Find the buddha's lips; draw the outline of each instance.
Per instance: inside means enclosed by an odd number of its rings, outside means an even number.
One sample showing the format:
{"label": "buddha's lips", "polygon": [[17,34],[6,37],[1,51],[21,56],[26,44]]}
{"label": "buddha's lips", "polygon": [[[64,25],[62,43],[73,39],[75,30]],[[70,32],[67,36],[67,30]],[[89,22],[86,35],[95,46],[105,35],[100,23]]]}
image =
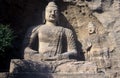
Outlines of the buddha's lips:
{"label": "buddha's lips", "polygon": [[50,18],[55,18],[55,15],[50,15]]}

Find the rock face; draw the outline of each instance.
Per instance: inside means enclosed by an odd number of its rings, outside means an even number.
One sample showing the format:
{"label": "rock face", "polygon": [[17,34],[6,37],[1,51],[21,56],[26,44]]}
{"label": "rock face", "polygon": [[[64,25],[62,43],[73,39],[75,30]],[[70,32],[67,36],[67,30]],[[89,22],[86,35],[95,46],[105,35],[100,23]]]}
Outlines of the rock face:
{"label": "rock face", "polygon": [[[110,60],[110,55],[109,55],[112,50],[114,49],[115,45],[109,45],[112,44],[108,41],[110,40],[114,43],[112,40],[113,40],[113,38],[109,38],[108,33],[101,22],[100,21],[98,17],[97,19],[93,13],[95,11],[93,11],[87,6],[90,5],[89,2],[77,1],[65,1],[70,3],[72,4],[64,4],[66,3],[62,4],[68,8],[63,11],[62,12],[64,16],[65,16],[69,23],[70,24],[65,23],[62,21],[61,21],[63,25],[64,26],[68,26],[68,28],[70,28],[74,30],[77,36],[78,42],[77,48],[79,45],[80,47],[79,43],[83,44],[82,45],[82,49],[84,54],[85,60],[93,61],[97,63],[98,67],[98,68],[102,68],[111,67]],[[78,52],[80,51],[78,47]],[[96,4],[97,6],[96,2],[93,4]],[[82,34],[83,33],[85,34]]]}
{"label": "rock face", "polygon": [[97,68],[96,64],[91,62],[85,61],[80,61],[80,62],[73,60],[69,60],[53,61],[33,61],[27,60],[13,59],[12,61],[11,59],[10,72],[12,74],[27,72],[40,73],[54,73],[61,74],[59,73],[63,74],[61,73],[66,74],[64,73],[73,74],[84,74],[82,73],[87,74],[96,74],[97,72]]}
{"label": "rock face", "polygon": [[[119,68],[120,70],[119,64],[120,58],[118,57],[119,55],[119,47],[118,49],[119,45],[119,34],[120,26],[119,28],[120,24],[120,23],[117,22],[120,20],[120,6],[119,8],[120,3],[119,5],[120,1],[118,0],[112,0],[112,4],[109,6],[110,7],[106,9],[108,10],[105,10],[101,13],[94,12],[93,15],[97,17],[97,18],[103,25],[105,29],[108,33],[108,40],[110,43],[109,44],[111,48],[112,53],[110,53],[112,66],[111,71],[112,69],[115,73],[116,72],[116,78],[118,75],[118,78],[119,78],[119,72],[120,74]],[[109,71],[109,76],[111,72],[111,75],[114,73]],[[114,78],[115,78],[115,76],[113,77]],[[108,0],[107,2],[109,2]]]}
{"label": "rock face", "polygon": [[[37,78],[41,77],[45,78],[64,78],[62,77],[67,78],[69,78],[72,73],[72,76],[70,77],[75,78],[73,77],[79,78],[79,76],[86,78],[87,78],[87,75],[92,74],[91,78],[98,76],[100,77],[98,78],[100,78],[104,77],[105,75],[102,76],[102,73],[101,76],[98,72],[97,74],[97,68],[96,64],[91,62],[85,61],[80,61],[80,62],[73,60],[69,60],[53,61],[33,61],[27,60],[13,59],[12,61],[11,59],[10,70],[10,78],[18,78],[23,77],[23,78],[27,77],[31,78],[35,77]],[[82,74],[87,74],[86,77],[82,76]],[[61,77],[60,76],[61,74]]]}
{"label": "rock face", "polygon": [[[86,61],[94,62],[99,67],[97,67],[99,71],[96,72],[104,72],[106,77],[111,78],[119,78],[120,76],[120,52],[119,54],[120,48],[120,31],[120,22],[119,24],[120,18],[120,9],[119,4],[120,6],[120,1],[118,0],[62,0],[55,0],[59,7],[60,7],[60,11],[61,11],[59,24],[66,27],[67,28],[71,29],[76,34],[77,42],[77,50],[81,53],[78,53],[79,60]],[[46,6],[49,0],[39,0],[33,1],[35,0],[25,0],[27,1],[21,0],[17,1],[13,0],[1,0],[0,3],[2,7],[0,7],[1,11],[1,17],[0,22],[3,23],[7,22],[12,24],[13,28],[14,28],[17,35],[18,35],[18,39],[16,39],[16,43],[19,44],[19,48],[15,47],[16,51],[20,51],[21,43],[23,39],[24,35],[23,35],[27,29],[28,28],[35,25],[42,24],[44,20],[43,15],[45,6]],[[70,66],[76,69],[80,69],[80,72],[88,72],[85,70],[92,70],[92,68],[93,67],[93,70],[96,70],[96,67],[93,66],[90,69],[86,67],[85,68],[86,64],[85,62],[84,67],[81,63],[79,67],[73,66],[75,64],[67,63],[65,69],[64,64],[57,67],[59,68],[55,71],[66,72],[70,71],[71,70],[67,70],[67,65],[70,69],[71,68]],[[91,35],[90,33],[89,35],[89,30],[87,29],[90,22],[95,26],[95,32]],[[102,78],[104,77],[99,77],[97,74],[98,78]]]}
{"label": "rock face", "polygon": [[[110,76],[114,78],[115,77],[119,76],[120,71],[119,70],[120,66],[119,68],[119,64],[120,58],[118,57],[119,55],[119,33],[120,27],[119,29],[120,23],[117,22],[120,20],[120,9],[119,5],[120,1],[118,0],[108,0],[110,1],[106,0],[86,0],[86,2],[88,5],[88,6],[92,12],[92,15],[94,16],[89,16],[85,18],[85,15],[83,20],[83,18],[80,14],[79,12],[79,14],[75,14],[80,8],[74,8],[72,9],[72,7],[72,5],[69,5],[67,11],[69,8],[73,10],[72,11],[72,13],[66,12],[69,13],[68,15],[66,14],[67,19],[70,20],[70,21],[76,32],[78,37],[78,40],[80,40],[82,44],[84,41],[85,37],[89,38],[90,37],[86,36],[86,32],[84,28],[88,25],[86,24],[87,25],[84,24],[87,23],[87,22],[88,18],[91,20],[88,21],[94,21],[98,27],[97,27],[100,33],[100,34],[104,32],[106,33],[106,35],[108,43],[107,42],[109,49],[109,53],[110,51],[109,55],[111,56],[109,56],[111,60],[111,70],[114,70],[112,71],[107,71],[107,76],[109,73],[109,78]],[[73,16],[69,14],[73,14],[78,15],[75,17],[79,17],[77,18],[76,18]],[[76,26],[81,26],[79,25],[83,25],[83,27],[79,28]],[[73,18],[74,19],[78,21],[76,21],[72,20],[72,16]],[[80,6],[80,4],[77,4],[77,6]],[[80,21],[80,15],[82,19]],[[79,1],[76,2],[79,3]],[[92,17],[94,19],[91,19]],[[115,71],[116,73],[116,74],[114,73]],[[114,75],[114,76],[111,75],[115,74]],[[91,12],[87,13],[88,14]],[[85,33],[83,34],[80,33]],[[72,3],[74,3],[73,1]],[[84,20],[85,22],[85,23],[84,23]],[[83,32],[82,30],[83,28]],[[66,1],[67,3],[67,0]],[[74,23],[75,22],[77,23]]]}

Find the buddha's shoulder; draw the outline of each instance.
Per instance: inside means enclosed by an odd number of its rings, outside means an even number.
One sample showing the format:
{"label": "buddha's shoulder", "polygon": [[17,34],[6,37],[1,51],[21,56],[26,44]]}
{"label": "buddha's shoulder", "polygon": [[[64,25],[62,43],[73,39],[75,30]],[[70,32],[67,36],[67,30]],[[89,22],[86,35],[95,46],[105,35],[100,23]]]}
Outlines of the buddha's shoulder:
{"label": "buddha's shoulder", "polygon": [[65,28],[61,26],[48,26],[44,24],[42,25],[40,25],[36,28],[39,30],[49,29],[53,29],[60,30]]}
{"label": "buddha's shoulder", "polygon": [[69,33],[73,33],[71,29],[60,26],[58,26],[58,29],[64,31],[67,35]]}
{"label": "buddha's shoulder", "polygon": [[34,29],[33,27],[32,32],[37,32],[40,28],[42,25],[36,25],[38,26],[34,26]]}
{"label": "buddha's shoulder", "polygon": [[72,33],[72,30],[68,28],[64,28],[65,32],[68,33]]}
{"label": "buddha's shoulder", "polygon": [[57,26],[58,28],[63,29],[67,31],[71,31],[71,29],[63,27],[64,26]]}
{"label": "buddha's shoulder", "polygon": [[43,25],[39,25],[34,28],[33,31],[37,31],[42,30],[51,29],[62,30],[66,32],[67,33],[68,31],[68,33],[72,32],[72,30],[68,28],[64,28],[63,26],[56,26],[52,27],[46,26],[44,23]]}

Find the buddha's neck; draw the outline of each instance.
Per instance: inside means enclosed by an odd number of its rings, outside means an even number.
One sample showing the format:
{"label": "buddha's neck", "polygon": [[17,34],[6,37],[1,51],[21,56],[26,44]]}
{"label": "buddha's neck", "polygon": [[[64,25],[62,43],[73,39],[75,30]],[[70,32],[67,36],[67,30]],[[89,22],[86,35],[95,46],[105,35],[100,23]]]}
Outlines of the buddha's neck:
{"label": "buddha's neck", "polygon": [[48,26],[56,26],[56,22],[52,22],[46,21],[45,25],[46,24]]}

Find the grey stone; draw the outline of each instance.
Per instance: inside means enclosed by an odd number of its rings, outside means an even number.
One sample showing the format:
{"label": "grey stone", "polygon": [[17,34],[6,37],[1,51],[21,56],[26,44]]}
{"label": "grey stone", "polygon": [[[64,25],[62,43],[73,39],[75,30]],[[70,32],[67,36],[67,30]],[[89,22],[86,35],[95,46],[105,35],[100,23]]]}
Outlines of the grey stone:
{"label": "grey stone", "polygon": [[52,73],[48,74],[44,73],[46,74],[38,73],[18,73],[20,74],[16,74],[10,75],[12,76],[8,78],[10,78],[14,77],[15,78],[81,78],[79,77],[85,78],[89,78],[87,77],[92,78],[105,78],[104,74],[68,74],[64,73],[62,74],[58,74]]}
{"label": "grey stone", "polygon": [[[32,54],[29,55],[29,53],[24,57],[27,57],[32,61],[24,60],[25,61],[29,63],[29,62],[33,64],[37,62],[38,64],[39,69],[40,69],[39,65],[43,64],[43,67],[47,65],[45,64],[49,64],[48,67],[52,65],[53,65],[53,69],[55,65],[53,64],[58,64],[58,67],[55,72],[60,73],[63,72],[67,72],[67,75],[70,77],[71,76],[68,72],[70,73],[74,72],[75,73],[76,71],[80,73],[89,73],[89,76],[87,75],[82,74],[81,78],[82,77],[86,78],[90,77],[93,78],[97,76],[99,78],[105,78],[101,76],[103,75],[97,75],[93,77],[89,72],[94,73],[104,73],[104,77],[105,76],[109,78],[119,78],[120,76],[120,74],[119,69],[120,69],[119,65],[120,57],[119,59],[120,53],[119,55],[120,47],[120,39],[119,41],[120,35],[120,25],[119,20],[120,22],[119,7],[119,0],[86,0],[87,4],[84,2],[79,1],[81,0],[73,0],[75,1],[69,0],[64,0],[65,3],[62,4],[60,8],[62,9],[62,13],[65,18],[63,19],[62,15],[59,22],[61,25],[62,26],[66,26],[66,28],[72,27],[70,29],[74,28],[73,29],[75,32],[78,39],[78,44],[80,44],[82,45],[83,54],[83,56],[88,53],[84,53],[86,52],[90,53],[87,51],[83,51],[85,50],[83,47],[85,46],[87,46],[83,44],[88,42],[84,39],[88,39],[88,41],[93,41],[95,40],[97,44],[102,45],[104,45],[105,46],[99,49],[100,50],[105,48],[105,47],[109,48],[101,52],[102,54],[97,54],[97,56],[94,55],[92,58],[93,58],[93,62],[88,59],[90,64],[86,63],[88,61],[84,62],[80,62],[79,60],[76,64],[76,61],[72,62],[71,60],[66,62],[61,63],[60,61],[54,62],[47,62],[47,60],[44,64],[40,61],[42,56],[41,56],[37,54],[36,56],[36,52]],[[104,35],[106,40],[105,42],[103,38],[98,38],[96,41],[97,37],[91,38],[89,36],[90,32],[89,34],[88,29],[86,29],[90,22],[94,23],[95,27],[96,29],[97,27],[97,36],[99,36]],[[35,6],[31,5],[34,1],[28,1],[30,5],[26,6],[27,12],[27,13],[23,15],[25,16],[27,15],[26,19],[25,24],[27,21],[27,24],[30,17],[28,15],[34,13],[34,7]],[[9,71],[14,71],[13,69],[17,68],[17,67],[11,64],[11,70]],[[89,48],[93,47],[94,44],[88,44]],[[103,58],[100,56],[103,56],[108,55],[109,53],[109,56],[106,56],[103,61]],[[30,72],[26,75],[30,75],[28,77],[32,76],[31,72]],[[64,76],[58,75],[54,77],[66,77]],[[82,47],[80,46],[79,48],[78,45],[77,46],[79,50]],[[34,69],[37,71],[34,67],[36,65],[33,65],[33,70]],[[101,10],[103,12],[98,12],[97,10]],[[28,56],[33,56],[31,55],[35,55],[33,58]],[[105,64],[105,60],[107,62],[106,66],[103,64]],[[102,41],[98,43],[97,43],[99,40],[99,39]],[[22,77],[25,75],[18,75]],[[19,64],[22,65],[23,61]],[[94,48],[93,50],[99,50]],[[93,51],[90,49],[92,54]],[[104,65],[103,66],[99,67],[100,65]],[[52,74],[48,75],[46,76],[52,76],[50,75]],[[107,46],[106,43],[106,42],[108,42]],[[87,60],[87,58],[83,59],[86,60]],[[39,49],[35,49],[33,50],[37,50]],[[110,57],[108,58],[106,59],[106,57]],[[80,57],[79,57],[80,59],[82,58]],[[78,75],[73,76],[76,77],[76,76]],[[87,6],[88,3],[88,8]],[[32,13],[31,11],[32,8]],[[91,28],[90,31],[92,30]],[[101,59],[96,59],[99,58]],[[76,69],[78,68],[79,70]],[[104,53],[105,51],[105,55]],[[96,65],[97,63],[97,67]],[[26,64],[25,66],[27,66]],[[96,70],[97,68],[97,72]],[[57,73],[53,73],[55,74]],[[14,4],[14,1],[13,2]],[[39,17],[39,14],[38,15]],[[99,61],[100,60],[102,61]],[[23,67],[24,69],[24,66]],[[101,69],[98,69],[99,68]],[[17,70],[16,71],[17,73]]]}
{"label": "grey stone", "polygon": [[9,75],[9,73],[7,72],[1,72],[0,74],[0,78],[7,78]]}
{"label": "grey stone", "polygon": [[[53,2],[49,2],[47,6],[46,5],[45,16],[45,24],[41,25],[38,26],[31,31],[30,36],[28,32],[27,36],[29,36],[28,42],[29,41],[26,47],[25,46],[24,55],[24,59],[31,59],[31,60],[35,58],[36,59],[43,60],[41,59],[45,60],[49,60],[66,59],[73,55],[74,56],[76,56],[77,53],[75,40],[72,30],[71,30],[67,28],[65,28],[62,26],[57,25],[57,24],[59,21],[58,19],[59,17],[57,5]],[[39,47],[38,48],[37,50],[33,49],[34,45],[33,45],[34,43],[35,41],[35,44],[38,43],[38,46],[35,48]],[[36,42],[36,37],[39,40],[37,41]]]}
{"label": "grey stone", "polygon": [[64,73],[62,74],[66,73],[67,75],[67,73],[72,74],[97,74],[97,69],[98,69],[96,64],[92,62],[84,61],[67,60],[55,61],[33,61],[27,60],[13,59],[12,61],[11,59],[10,69],[10,73],[13,74],[26,72],[39,73],[56,73],[60,74]]}

